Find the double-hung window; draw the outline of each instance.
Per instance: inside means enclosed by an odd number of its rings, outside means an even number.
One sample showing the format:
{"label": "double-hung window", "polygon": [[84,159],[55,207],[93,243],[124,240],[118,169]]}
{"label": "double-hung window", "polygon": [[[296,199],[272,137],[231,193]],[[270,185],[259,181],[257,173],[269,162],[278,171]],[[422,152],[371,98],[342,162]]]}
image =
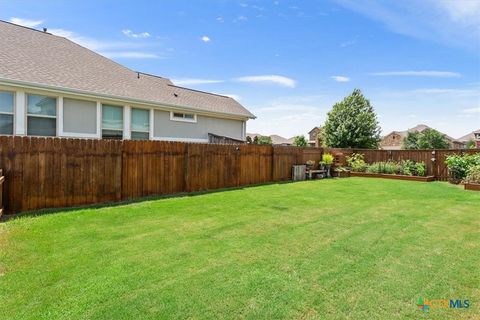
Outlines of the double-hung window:
{"label": "double-hung window", "polygon": [[11,135],[13,134],[14,108],[14,93],[6,91],[0,91],[0,134],[4,134]]}
{"label": "double-hung window", "polygon": [[27,135],[36,136],[56,136],[56,130],[57,98],[40,95],[27,94]]}
{"label": "double-hung window", "polygon": [[132,108],[131,111],[131,140],[148,140],[150,135],[150,110],[146,109]]}
{"label": "double-hung window", "polygon": [[107,139],[123,139],[123,132],[124,128],[123,119],[123,106],[118,106],[102,104],[102,138]]}

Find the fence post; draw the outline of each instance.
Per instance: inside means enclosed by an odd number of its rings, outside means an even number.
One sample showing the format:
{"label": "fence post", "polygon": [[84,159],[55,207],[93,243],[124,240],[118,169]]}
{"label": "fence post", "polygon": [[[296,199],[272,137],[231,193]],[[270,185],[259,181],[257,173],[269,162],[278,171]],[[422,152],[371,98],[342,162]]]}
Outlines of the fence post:
{"label": "fence post", "polygon": [[437,181],[438,171],[437,151],[435,150],[434,149],[431,153],[432,155],[431,159],[432,163],[432,174],[435,178]]}

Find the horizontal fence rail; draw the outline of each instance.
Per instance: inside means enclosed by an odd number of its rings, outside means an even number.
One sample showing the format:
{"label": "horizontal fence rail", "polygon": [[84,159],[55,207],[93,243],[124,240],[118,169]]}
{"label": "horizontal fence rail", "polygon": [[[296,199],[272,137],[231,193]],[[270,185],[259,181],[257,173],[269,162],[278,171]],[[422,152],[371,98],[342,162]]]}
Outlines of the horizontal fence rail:
{"label": "horizontal fence rail", "polygon": [[3,169],[3,206],[6,213],[11,213],[48,208],[56,208],[117,201],[155,195],[164,195],[291,180],[292,165],[304,164],[309,160],[319,162],[324,152],[334,153],[338,165],[344,165],[346,156],[356,153],[363,153],[367,162],[410,159],[425,162],[427,166],[427,173],[445,181],[448,177],[444,162],[447,155],[454,153],[475,152],[464,150],[436,150],[433,155],[431,150],[397,150],[393,151],[379,150],[306,148],[279,146],[245,145],[224,145],[153,141],[134,141],[0,136],[0,169]]}

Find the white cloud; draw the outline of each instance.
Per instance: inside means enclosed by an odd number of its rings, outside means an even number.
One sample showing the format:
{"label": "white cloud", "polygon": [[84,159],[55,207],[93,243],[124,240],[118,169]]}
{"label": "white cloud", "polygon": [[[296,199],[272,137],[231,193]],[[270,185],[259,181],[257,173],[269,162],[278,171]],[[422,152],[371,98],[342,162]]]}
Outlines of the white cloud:
{"label": "white cloud", "polygon": [[118,51],[114,52],[98,52],[102,55],[109,58],[122,58],[141,59],[151,59],[162,58],[158,55],[153,53],[142,52],[130,51]]}
{"label": "white cloud", "polygon": [[296,81],[290,78],[284,76],[278,75],[261,75],[257,76],[247,76],[236,78],[235,80],[240,82],[253,83],[270,83],[286,87],[294,88],[296,85]]}
{"label": "white cloud", "polygon": [[350,78],[345,76],[331,76],[331,80],[332,79],[338,82],[349,82],[350,80]]}
{"label": "white cloud", "polygon": [[33,28],[43,23],[45,21],[43,20],[34,20],[21,18],[15,17],[11,17],[9,20],[9,22],[27,27],[32,28]]}
{"label": "white cloud", "polygon": [[232,21],[236,23],[237,22],[244,22],[248,20],[248,17],[244,16],[245,15],[241,15],[239,16],[235,19]]}
{"label": "white cloud", "polygon": [[224,22],[224,18],[220,16],[216,18],[216,21],[222,23]]}
{"label": "white cloud", "polygon": [[463,112],[468,114],[472,114],[476,113],[480,114],[480,107],[476,107],[478,108],[472,108],[464,109]]}
{"label": "white cloud", "polygon": [[130,38],[149,38],[151,35],[147,32],[135,33],[131,30],[127,29],[122,30],[122,32],[125,36],[126,36]]}
{"label": "white cloud", "polygon": [[189,78],[186,78],[182,79],[172,79],[172,82],[176,85],[182,86],[189,85],[194,85],[211,84],[224,82],[223,80],[203,79]]}
{"label": "white cloud", "polygon": [[393,32],[417,38],[425,39],[450,45],[460,46],[478,51],[478,43],[480,39],[480,1],[476,0],[406,0],[399,1],[383,0],[334,0],[339,4],[346,8],[357,12],[380,22]]}
{"label": "white cloud", "polygon": [[371,73],[371,75],[378,76],[404,76],[425,77],[442,77],[446,78],[457,77],[461,77],[461,74],[457,73],[458,72],[442,71],[390,71],[388,72],[379,72]]}
{"label": "white cloud", "polygon": [[210,37],[209,37],[205,35],[201,37],[201,40],[206,43],[210,42],[211,41]]}

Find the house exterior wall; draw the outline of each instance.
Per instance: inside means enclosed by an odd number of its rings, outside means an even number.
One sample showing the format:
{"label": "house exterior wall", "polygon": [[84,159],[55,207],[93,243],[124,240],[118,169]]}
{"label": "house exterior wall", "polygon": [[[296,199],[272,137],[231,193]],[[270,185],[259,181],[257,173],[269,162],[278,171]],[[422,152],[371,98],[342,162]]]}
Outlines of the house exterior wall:
{"label": "house exterior wall", "polygon": [[[138,103],[133,104],[130,102],[117,99],[111,99],[85,94],[76,94],[55,90],[49,90],[33,87],[23,87],[15,85],[0,83],[0,91],[14,92],[14,116],[13,135],[27,135],[28,127],[27,95],[42,95],[56,98],[56,137],[90,138],[102,138],[102,105],[106,104],[123,107],[123,139],[131,139],[131,108],[149,110],[150,130],[149,135],[150,139],[161,140],[195,142],[208,142],[208,132],[221,136],[225,136],[245,141],[247,118],[227,115],[215,114],[199,111]],[[195,114],[197,122],[192,123],[170,120],[170,112],[175,112]]]}
{"label": "house exterior wall", "polygon": [[153,135],[154,139],[167,140],[176,138],[195,141],[195,140],[208,142],[208,134],[212,133],[216,135],[229,137],[240,140],[244,140],[245,135],[244,130],[244,121],[236,120],[215,118],[201,115],[197,115],[196,122],[187,122],[171,120],[171,113],[167,111],[155,110],[154,113],[154,130]]}
{"label": "house exterior wall", "polygon": [[402,144],[403,138],[400,134],[396,133],[393,132],[383,137],[380,143],[380,147],[387,150],[392,149],[400,149]]}

